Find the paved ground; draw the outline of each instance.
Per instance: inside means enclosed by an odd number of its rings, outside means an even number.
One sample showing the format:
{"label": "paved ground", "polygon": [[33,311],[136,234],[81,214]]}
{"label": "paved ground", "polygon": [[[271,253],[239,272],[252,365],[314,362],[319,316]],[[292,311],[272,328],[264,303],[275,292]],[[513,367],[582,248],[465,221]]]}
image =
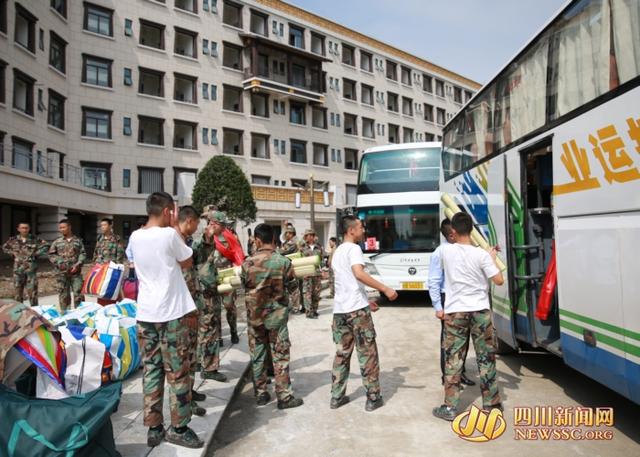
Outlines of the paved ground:
{"label": "paved ground", "polygon": [[[295,315],[290,324],[292,343],[292,378],[296,395],[305,399],[305,405],[293,410],[277,411],[275,400],[265,407],[256,408],[251,385],[247,384],[242,392],[228,408],[214,437],[213,447],[216,456],[376,456],[452,456],[457,455],[511,457],[515,455],[543,457],[564,455],[613,456],[640,456],[640,407],[565,366],[560,359],[548,354],[530,354],[498,358],[500,388],[504,399],[507,430],[501,438],[487,443],[468,443],[454,434],[449,423],[434,418],[430,410],[442,400],[438,355],[439,323],[433,318],[433,310],[414,297],[401,297],[398,305],[386,306],[375,315],[381,361],[381,382],[386,405],[373,413],[364,412],[365,398],[354,354],[348,390],[352,402],[338,410],[329,410],[331,367],[334,348],[330,331],[330,300],[322,300],[320,320],[310,320]],[[614,438],[610,442],[582,441],[523,442],[514,440],[514,407],[535,405],[600,407],[613,406],[615,413]],[[478,386],[464,390],[461,407],[466,408],[472,403],[481,404]],[[469,353],[466,371],[477,381],[474,353]]]}

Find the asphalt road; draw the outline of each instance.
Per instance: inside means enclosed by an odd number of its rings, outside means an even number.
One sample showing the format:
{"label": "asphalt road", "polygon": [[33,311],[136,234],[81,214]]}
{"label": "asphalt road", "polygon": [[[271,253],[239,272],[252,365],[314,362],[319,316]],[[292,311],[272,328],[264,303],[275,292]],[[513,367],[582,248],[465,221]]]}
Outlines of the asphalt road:
{"label": "asphalt road", "polygon": [[[423,296],[400,296],[394,304],[385,306],[374,315],[381,361],[381,384],[386,406],[372,413],[364,412],[365,397],[355,353],[352,360],[348,390],[352,402],[337,410],[329,410],[331,374],[334,346],[331,339],[331,300],[322,300],[318,321],[294,315],[289,324],[292,341],[291,371],[294,390],[306,402],[302,407],[284,411],[277,410],[275,400],[263,407],[256,407],[250,381],[230,406],[215,435],[212,448],[216,456],[386,456],[448,456],[546,456],[583,455],[590,456],[640,456],[640,407],[566,366],[555,356],[541,352],[498,357],[499,384],[505,408],[504,419],[507,430],[493,441],[479,443],[462,440],[452,429],[451,423],[432,417],[431,409],[442,402],[438,349],[440,324],[434,317],[432,308],[425,305]],[[579,428],[582,438],[595,430],[611,432],[611,440],[544,439],[530,440],[516,439],[514,408],[537,406],[568,407],[612,407],[614,411],[614,426],[585,427]],[[479,387],[467,387],[462,394],[461,410],[468,409],[472,404],[481,405]],[[474,352],[470,351],[467,360],[467,373],[476,381],[478,376]]]}

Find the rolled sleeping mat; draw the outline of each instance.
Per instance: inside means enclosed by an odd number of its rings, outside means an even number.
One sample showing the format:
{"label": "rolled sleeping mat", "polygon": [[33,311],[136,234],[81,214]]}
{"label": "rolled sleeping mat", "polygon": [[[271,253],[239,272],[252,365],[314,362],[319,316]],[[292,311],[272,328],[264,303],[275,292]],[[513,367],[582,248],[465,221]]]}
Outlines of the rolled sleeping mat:
{"label": "rolled sleeping mat", "polygon": [[231,292],[235,289],[234,288],[231,284],[227,284],[226,283],[219,285],[217,288],[217,290],[219,294],[223,294]]}
{"label": "rolled sleeping mat", "polygon": [[236,276],[230,276],[224,278],[222,284],[228,284],[235,288],[237,288],[241,286],[241,281],[240,277]]}
{"label": "rolled sleeping mat", "polygon": [[317,270],[315,266],[311,265],[305,265],[307,266],[294,267],[294,273],[296,277],[298,277],[313,276],[317,274]]}
{"label": "rolled sleeping mat", "polygon": [[319,266],[321,262],[320,256],[316,255],[312,256],[304,257],[292,260],[292,264],[294,268],[302,267],[303,266]]}
{"label": "rolled sleeping mat", "polygon": [[224,269],[220,269],[217,271],[219,279],[231,276],[239,276],[241,272],[241,267],[239,266],[236,266]]}
{"label": "rolled sleeping mat", "polygon": [[297,251],[297,252],[285,255],[285,257],[286,257],[293,261],[295,259],[302,258],[303,256],[303,254],[299,251]]}

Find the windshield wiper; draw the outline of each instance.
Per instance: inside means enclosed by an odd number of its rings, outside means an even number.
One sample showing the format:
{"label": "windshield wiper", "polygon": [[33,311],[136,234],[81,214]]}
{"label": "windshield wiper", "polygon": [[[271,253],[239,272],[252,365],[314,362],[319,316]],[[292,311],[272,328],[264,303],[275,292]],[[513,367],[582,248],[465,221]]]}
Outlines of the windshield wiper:
{"label": "windshield wiper", "polygon": [[376,258],[378,256],[382,254],[393,252],[390,250],[379,250],[378,252],[370,256],[369,259],[372,260]]}

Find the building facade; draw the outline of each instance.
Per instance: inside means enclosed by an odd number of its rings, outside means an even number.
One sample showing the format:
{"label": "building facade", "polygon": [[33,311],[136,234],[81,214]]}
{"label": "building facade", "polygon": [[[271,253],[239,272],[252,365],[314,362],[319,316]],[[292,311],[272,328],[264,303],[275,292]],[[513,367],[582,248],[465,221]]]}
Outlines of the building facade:
{"label": "building facade", "polygon": [[[68,217],[88,244],[95,240],[96,224],[100,217],[113,216],[116,231],[126,238],[143,218],[146,195],[157,190],[169,191],[182,203],[187,203],[199,169],[214,155],[227,154],[237,162],[251,182],[258,209],[258,221],[280,226],[283,220],[292,221],[300,230],[309,227],[309,190],[302,190],[312,175],[316,186],[316,229],[323,241],[335,231],[335,209],[354,204],[359,155],[368,147],[390,143],[439,140],[442,126],[480,86],[476,83],[429,62],[279,0],[218,1],[212,0],[94,0],[74,3],[68,0],[29,1],[0,0],[0,214],[2,239],[6,239],[19,220],[30,220],[38,233],[48,239],[54,238],[59,218]],[[299,191],[302,197],[299,209],[294,202]]]}

